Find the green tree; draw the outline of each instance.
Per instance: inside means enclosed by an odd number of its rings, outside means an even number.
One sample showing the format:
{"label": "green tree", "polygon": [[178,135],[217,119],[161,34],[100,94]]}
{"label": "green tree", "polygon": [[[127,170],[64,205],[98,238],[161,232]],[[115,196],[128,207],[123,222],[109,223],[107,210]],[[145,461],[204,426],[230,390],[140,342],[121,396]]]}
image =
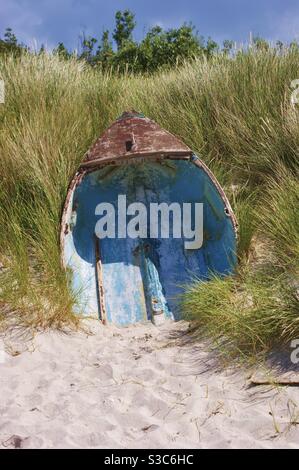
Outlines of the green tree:
{"label": "green tree", "polygon": [[62,42],[59,42],[57,46],[53,51],[53,53],[59,55],[61,58],[68,59],[71,55],[66,48]]}
{"label": "green tree", "polygon": [[4,36],[4,39],[0,39],[0,54],[11,53],[15,54],[16,55],[20,55],[26,48],[23,44],[19,43],[16,37],[11,28],[6,28]]}
{"label": "green tree", "polygon": [[253,38],[253,45],[256,50],[262,50],[264,51],[269,50],[269,43],[264,39],[258,36],[257,36]]}
{"label": "green tree", "polygon": [[207,57],[208,58],[209,58],[213,55],[218,52],[219,48],[218,44],[212,39],[209,37],[206,43],[205,49],[205,53]]}
{"label": "green tree", "polygon": [[292,41],[289,45],[290,50],[294,51],[298,51],[299,47],[298,42],[296,41]]}
{"label": "green tree", "polygon": [[140,45],[139,55],[140,67],[142,70],[153,71],[164,65],[173,65],[186,59],[194,57],[200,54],[203,50],[203,45],[202,38],[198,37],[197,33],[194,33],[194,26],[185,24],[179,28],[174,28],[164,31],[160,26],[156,26],[149,30],[149,31]]}
{"label": "green tree", "polygon": [[229,54],[232,50],[234,46],[234,41],[226,39],[226,40],[223,41],[223,49],[222,49],[225,54]]}
{"label": "green tree", "polygon": [[127,9],[122,12],[118,10],[115,15],[115,19],[116,23],[113,35],[113,39],[115,40],[118,50],[120,50],[129,42],[133,42],[132,33],[136,25],[135,18],[135,14]]}
{"label": "green tree", "polygon": [[118,70],[123,72],[125,71],[136,72],[143,71],[141,56],[140,52],[140,47],[137,43],[133,42],[126,42],[124,46],[114,55],[112,63],[116,66]]}
{"label": "green tree", "polygon": [[94,47],[97,41],[97,39],[91,36],[86,36],[83,32],[83,36],[79,39],[81,39],[81,53],[79,56],[80,59],[84,59],[88,62],[92,64],[94,63]]}
{"label": "green tree", "polygon": [[277,40],[276,43],[276,47],[280,53],[281,52],[282,52],[284,45],[282,41],[281,40]]}
{"label": "green tree", "polygon": [[114,54],[112,43],[109,38],[109,30],[105,30],[102,35],[97,51],[96,56],[96,61],[106,67],[112,63],[112,61]]}
{"label": "green tree", "polygon": [[6,30],[4,36],[4,41],[9,45],[13,47],[16,47],[18,43],[17,39],[11,28],[6,28]]}

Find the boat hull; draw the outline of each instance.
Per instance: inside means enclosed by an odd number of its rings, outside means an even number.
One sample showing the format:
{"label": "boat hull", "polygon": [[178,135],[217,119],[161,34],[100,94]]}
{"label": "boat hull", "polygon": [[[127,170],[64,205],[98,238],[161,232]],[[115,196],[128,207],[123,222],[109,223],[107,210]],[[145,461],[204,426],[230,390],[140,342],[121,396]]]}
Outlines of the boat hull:
{"label": "boat hull", "polygon": [[[196,156],[190,158],[167,159],[124,162],[118,165],[107,165],[76,176],[70,188],[64,213],[62,232],[62,253],[63,263],[70,273],[72,288],[77,300],[75,312],[89,316],[95,316],[107,322],[123,326],[138,322],[149,321],[160,324],[167,319],[180,320],[179,299],[185,285],[196,279],[208,280],[213,274],[228,275],[234,271],[236,264],[236,224],[229,204],[217,181],[205,166]],[[95,213],[98,203],[107,202],[113,206],[117,215],[119,196],[125,196],[127,205],[136,202],[142,202],[150,214],[150,203],[167,204],[178,203],[182,208],[184,203],[201,203],[203,208],[203,243],[199,249],[186,249],[186,237],[175,238],[170,229],[170,236],[164,239],[159,232],[158,237],[150,238],[149,230],[145,238],[118,237],[118,220],[116,216],[116,238],[106,238],[99,240],[95,235],[95,229],[99,216]],[[127,216],[127,222],[133,217]],[[193,227],[196,222],[192,219]]]}

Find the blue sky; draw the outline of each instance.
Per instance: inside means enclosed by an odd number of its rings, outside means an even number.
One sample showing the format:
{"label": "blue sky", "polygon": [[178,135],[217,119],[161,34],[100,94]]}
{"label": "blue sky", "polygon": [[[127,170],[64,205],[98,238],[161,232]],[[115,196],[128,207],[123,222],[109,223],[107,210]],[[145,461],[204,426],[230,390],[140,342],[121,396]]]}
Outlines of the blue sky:
{"label": "blue sky", "polygon": [[274,41],[280,39],[284,41],[299,40],[299,2],[294,0],[154,0],[0,0],[0,35],[3,36],[4,30],[7,26],[12,27],[19,39],[32,46],[39,46],[43,43],[50,49],[62,40],[69,48],[78,48],[78,37],[81,32],[99,37],[104,28],[113,29],[115,10],[128,8],[136,13],[137,27],[135,33],[135,39],[139,40],[150,27],[157,24],[167,28],[180,26],[184,22],[192,22],[200,34],[206,37],[210,36],[220,43],[225,39],[232,39],[240,43],[248,41],[250,31],[255,35],[260,35],[269,40]]}

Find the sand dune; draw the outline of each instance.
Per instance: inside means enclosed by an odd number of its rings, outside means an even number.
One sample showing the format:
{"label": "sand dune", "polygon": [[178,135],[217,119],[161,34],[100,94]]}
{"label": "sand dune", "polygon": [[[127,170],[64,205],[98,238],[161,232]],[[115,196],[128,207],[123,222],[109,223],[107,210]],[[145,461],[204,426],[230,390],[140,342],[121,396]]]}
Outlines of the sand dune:
{"label": "sand dune", "polygon": [[169,337],[186,330],[186,323],[167,323],[161,329],[151,325],[139,325],[128,328],[104,327],[97,321],[91,319],[84,324],[93,333],[75,332],[66,334],[52,331],[36,335],[34,339],[25,343],[18,343],[6,337],[0,340],[0,448],[22,447],[27,448],[246,448],[299,447],[299,393],[297,387],[248,387],[248,372],[216,371],[205,344],[185,346]]}

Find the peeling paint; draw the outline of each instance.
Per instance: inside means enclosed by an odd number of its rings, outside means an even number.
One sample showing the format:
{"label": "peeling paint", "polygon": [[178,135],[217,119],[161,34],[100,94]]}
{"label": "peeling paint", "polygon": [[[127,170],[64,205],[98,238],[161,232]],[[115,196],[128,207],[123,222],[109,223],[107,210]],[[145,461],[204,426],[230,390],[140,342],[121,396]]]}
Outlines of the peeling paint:
{"label": "peeling paint", "polygon": [[[182,291],[182,285],[195,278],[208,279],[213,271],[224,275],[232,272],[236,264],[236,221],[226,196],[214,176],[202,161],[183,143],[148,119],[140,116],[125,115],[110,127],[87,154],[69,187],[61,221],[61,246],[63,266],[69,269],[72,274],[72,287],[78,298],[76,311],[85,315],[93,315],[105,321],[123,325],[143,321],[161,322],[161,318],[179,319],[178,297]],[[116,206],[119,194],[126,194],[128,202],[143,202],[146,206],[151,202],[180,202],[204,202],[204,244],[199,250],[184,250],[184,239],[104,239],[95,245],[94,229],[96,224],[95,207],[100,202],[109,202]],[[129,150],[123,151],[126,139],[132,142]]]}

